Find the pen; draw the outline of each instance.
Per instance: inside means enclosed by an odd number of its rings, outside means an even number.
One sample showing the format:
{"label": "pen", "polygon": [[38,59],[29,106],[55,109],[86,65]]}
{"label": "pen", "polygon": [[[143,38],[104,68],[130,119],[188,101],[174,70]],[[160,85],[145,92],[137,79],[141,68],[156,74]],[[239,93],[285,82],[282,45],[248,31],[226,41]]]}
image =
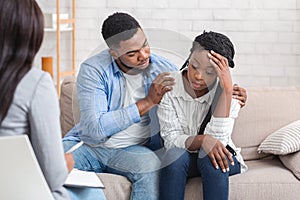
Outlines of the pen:
{"label": "pen", "polygon": [[67,151],[66,153],[71,153],[77,149],[81,146],[82,146],[84,142],[82,141],[80,141],[80,142],[76,144]]}

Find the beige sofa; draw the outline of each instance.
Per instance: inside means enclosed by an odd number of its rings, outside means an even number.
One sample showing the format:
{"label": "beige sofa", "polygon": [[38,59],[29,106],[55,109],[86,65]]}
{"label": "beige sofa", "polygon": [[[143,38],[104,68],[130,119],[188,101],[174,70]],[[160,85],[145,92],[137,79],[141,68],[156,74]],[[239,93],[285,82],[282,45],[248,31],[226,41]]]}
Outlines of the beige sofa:
{"label": "beige sofa", "polygon": [[[289,169],[284,166],[278,157],[270,155],[257,153],[257,148],[267,136],[276,130],[296,120],[300,120],[300,87],[291,87],[287,88],[247,88],[248,97],[247,104],[241,111],[233,132],[233,139],[236,145],[242,148],[242,154],[250,170],[245,173],[230,177],[230,188],[229,199],[234,200],[251,200],[255,199],[268,200],[280,199],[281,200],[294,200],[300,198],[300,182]],[[72,98],[72,94],[75,82],[74,78],[69,77],[64,80],[62,86],[60,102],[61,110],[61,120],[63,133],[69,130],[74,124],[74,119],[78,120],[78,109],[76,103],[76,99]],[[104,183],[105,187],[104,191],[108,200],[115,200],[130,199],[131,183],[124,177],[116,175],[100,173],[99,176]],[[201,178],[192,178],[187,181],[185,196],[186,200],[198,199],[202,199]],[[300,160],[300,152],[296,155],[298,160]],[[72,109],[72,102],[75,104],[74,109]],[[75,109],[75,114],[71,111]]]}

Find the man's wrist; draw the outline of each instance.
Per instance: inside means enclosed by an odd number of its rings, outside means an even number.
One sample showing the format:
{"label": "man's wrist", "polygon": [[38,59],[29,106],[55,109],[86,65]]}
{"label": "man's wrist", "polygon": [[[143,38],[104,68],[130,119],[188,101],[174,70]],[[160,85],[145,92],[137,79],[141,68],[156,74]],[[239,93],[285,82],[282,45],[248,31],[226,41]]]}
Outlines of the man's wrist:
{"label": "man's wrist", "polygon": [[154,106],[155,106],[153,102],[148,100],[147,97],[145,98],[140,100],[136,102],[137,107],[141,117],[143,115],[145,114]]}

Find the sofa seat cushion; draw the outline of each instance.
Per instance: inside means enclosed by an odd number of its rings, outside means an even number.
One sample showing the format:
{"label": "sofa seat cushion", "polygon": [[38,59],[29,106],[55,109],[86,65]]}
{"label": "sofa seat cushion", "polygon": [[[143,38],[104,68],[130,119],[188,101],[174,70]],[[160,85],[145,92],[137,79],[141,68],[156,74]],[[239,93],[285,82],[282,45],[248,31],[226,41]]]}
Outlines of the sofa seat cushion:
{"label": "sofa seat cushion", "polygon": [[248,172],[230,178],[230,199],[239,199],[243,196],[247,199],[298,199],[300,195],[300,185],[299,181],[289,170],[284,167],[280,161],[275,157],[266,159],[246,162],[249,168]]}
{"label": "sofa seat cushion", "polygon": [[100,178],[103,183],[105,187],[103,190],[107,200],[128,200],[130,199],[131,189],[131,183],[126,177],[119,175],[104,173],[97,173],[98,177]]}
{"label": "sofa seat cushion", "polygon": [[[260,200],[269,199],[298,199],[300,195],[300,185],[299,181],[289,170],[284,167],[280,161],[275,157],[265,159],[253,161],[246,161],[246,163],[249,168],[247,172],[230,177],[230,186],[229,199],[233,200],[237,199],[250,200],[256,199]],[[185,200],[199,199],[199,196],[202,196],[202,187],[201,178],[192,178],[187,181],[186,189],[185,194]]]}

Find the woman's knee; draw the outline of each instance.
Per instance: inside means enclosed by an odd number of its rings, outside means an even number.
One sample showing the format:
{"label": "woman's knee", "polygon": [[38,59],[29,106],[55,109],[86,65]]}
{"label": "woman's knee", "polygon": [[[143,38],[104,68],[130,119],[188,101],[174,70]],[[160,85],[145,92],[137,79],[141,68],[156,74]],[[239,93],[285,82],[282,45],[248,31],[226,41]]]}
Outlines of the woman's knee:
{"label": "woman's knee", "polygon": [[209,178],[217,180],[219,178],[223,179],[225,177],[223,176],[228,177],[229,175],[228,171],[224,172],[222,170],[219,166],[219,168],[217,168],[213,165],[211,160],[209,156],[208,155],[200,159],[199,156],[197,162],[197,166],[199,173],[200,173],[202,178],[209,177]]}
{"label": "woman's knee", "polygon": [[163,168],[167,167],[170,171],[170,169],[176,170],[180,170],[184,168],[188,167],[189,161],[189,154],[185,149],[177,148],[176,147],[167,151],[163,158],[162,163],[162,168]]}

